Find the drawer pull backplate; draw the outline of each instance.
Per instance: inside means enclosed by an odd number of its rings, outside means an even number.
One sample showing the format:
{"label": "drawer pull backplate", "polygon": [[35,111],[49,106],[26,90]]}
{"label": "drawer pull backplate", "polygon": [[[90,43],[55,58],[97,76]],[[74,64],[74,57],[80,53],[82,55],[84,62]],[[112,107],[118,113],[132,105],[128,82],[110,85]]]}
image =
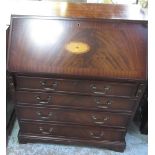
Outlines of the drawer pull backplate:
{"label": "drawer pull backplate", "polygon": [[46,115],[48,116],[43,116],[41,112],[37,111],[36,114],[42,119],[47,119],[51,118],[52,114],[53,116],[52,112],[50,112]]}
{"label": "drawer pull backplate", "polygon": [[52,134],[53,130],[52,126],[48,131],[44,131],[43,127],[39,127],[39,131],[40,130],[42,134]]}
{"label": "drawer pull backplate", "polygon": [[89,133],[92,138],[99,139],[103,137],[104,136],[104,132],[103,131],[98,135],[91,131]]}
{"label": "drawer pull backplate", "polygon": [[46,100],[42,100],[40,96],[35,96],[36,100],[41,104],[49,104],[50,100],[51,102],[52,97],[50,96],[48,96]]}

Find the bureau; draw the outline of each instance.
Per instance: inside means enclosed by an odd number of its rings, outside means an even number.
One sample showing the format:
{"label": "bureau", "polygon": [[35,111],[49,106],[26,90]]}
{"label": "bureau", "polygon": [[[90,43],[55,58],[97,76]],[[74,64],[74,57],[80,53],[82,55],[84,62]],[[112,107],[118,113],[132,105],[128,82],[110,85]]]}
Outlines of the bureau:
{"label": "bureau", "polygon": [[[11,19],[9,40],[7,62],[7,69],[9,73],[8,80],[14,97],[16,114],[19,122],[20,129],[18,137],[20,143],[37,143],[35,142],[65,144],[101,147],[118,151],[124,151],[125,147],[125,137],[128,126],[133,117],[145,89],[147,80],[147,21],[144,14],[142,14],[137,6],[115,5],[87,4],[59,3],[52,3],[50,16],[12,15]],[[133,8],[135,15],[132,14]]]}

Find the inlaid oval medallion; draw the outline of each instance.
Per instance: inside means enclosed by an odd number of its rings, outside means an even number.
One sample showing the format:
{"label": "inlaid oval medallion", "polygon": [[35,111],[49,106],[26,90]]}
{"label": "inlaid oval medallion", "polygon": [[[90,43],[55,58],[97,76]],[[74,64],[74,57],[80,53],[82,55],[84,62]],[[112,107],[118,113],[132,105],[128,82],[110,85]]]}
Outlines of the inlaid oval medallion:
{"label": "inlaid oval medallion", "polygon": [[80,42],[72,42],[68,43],[65,47],[66,50],[72,53],[76,54],[80,54],[88,52],[90,50],[90,46],[86,43]]}

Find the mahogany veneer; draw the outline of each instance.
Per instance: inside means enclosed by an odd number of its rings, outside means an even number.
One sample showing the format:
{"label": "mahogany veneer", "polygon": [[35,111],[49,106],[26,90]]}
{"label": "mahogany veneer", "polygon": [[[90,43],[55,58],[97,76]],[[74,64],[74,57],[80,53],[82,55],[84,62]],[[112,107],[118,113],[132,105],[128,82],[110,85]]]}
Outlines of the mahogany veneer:
{"label": "mahogany veneer", "polygon": [[114,97],[109,96],[105,97],[101,96],[85,95],[70,94],[54,93],[47,93],[37,92],[21,91],[17,91],[16,96],[17,104],[24,105],[33,105],[42,106],[42,105],[50,107],[60,107],[67,108],[86,109],[87,111],[87,108],[96,110],[100,110],[104,109],[106,111],[111,111],[128,112],[132,112],[135,108],[137,100],[135,99],[130,98]]}
{"label": "mahogany veneer", "polygon": [[[40,16],[32,16],[12,15],[11,22],[7,62],[7,68],[10,74],[10,81],[11,89],[14,90],[14,98],[16,105],[16,112],[20,127],[20,131],[18,137],[20,143],[37,142],[83,145],[102,147],[122,152],[125,148],[125,136],[128,125],[132,119],[146,86],[147,76],[147,21],[145,17],[136,6],[131,7],[123,5],[80,4],[60,3],[53,3],[52,10],[48,17]],[[132,16],[133,9],[137,16]],[[65,6],[65,11],[60,9]]]}
{"label": "mahogany veneer", "polygon": [[103,112],[88,111],[84,111],[65,109],[54,109],[56,108],[51,109],[46,107],[37,107],[37,108],[26,106],[27,107],[21,106],[17,106],[17,111],[16,109],[17,115],[18,115],[20,120],[35,120],[57,122],[63,123],[61,122],[74,124],[89,125],[104,125],[118,127],[126,127],[129,119],[130,118],[127,114]]}
{"label": "mahogany veneer", "polygon": [[85,139],[89,140],[87,139],[93,140],[91,139],[98,140],[104,140],[106,139],[112,141],[116,141],[120,140],[120,141],[124,139],[124,134],[125,134],[124,130],[120,129],[113,129],[97,127],[89,127],[89,130],[88,128],[83,126],[82,127],[70,125],[51,124],[53,125],[46,123],[47,124],[41,123],[35,123],[37,124],[32,123],[22,122],[21,125],[21,132],[29,134],[35,134],[42,135],[46,136],[46,135],[54,137],[65,137],[79,139],[77,138]]}

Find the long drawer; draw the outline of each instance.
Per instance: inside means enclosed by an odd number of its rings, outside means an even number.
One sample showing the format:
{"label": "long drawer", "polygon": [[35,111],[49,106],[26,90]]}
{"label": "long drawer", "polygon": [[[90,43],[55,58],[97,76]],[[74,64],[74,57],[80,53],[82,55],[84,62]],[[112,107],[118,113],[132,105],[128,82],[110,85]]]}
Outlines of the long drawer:
{"label": "long drawer", "polygon": [[58,107],[71,108],[96,109],[104,110],[121,111],[132,112],[135,107],[137,103],[136,102],[138,101],[131,99],[120,98],[108,97],[95,96],[81,95],[74,95],[56,93],[52,93],[32,92],[22,91],[18,91],[17,90],[16,95],[17,104],[26,105],[42,106],[46,105],[47,106]]}
{"label": "long drawer", "polygon": [[137,90],[137,84],[133,83],[123,83],[99,81],[79,80],[62,79],[48,78],[31,77],[21,76],[17,76],[16,79],[16,84],[17,90],[38,90],[51,92],[55,91],[60,92],[81,93],[89,94],[102,95],[109,95],[120,96],[135,97]]}
{"label": "long drawer", "polygon": [[76,126],[66,125],[54,124],[44,123],[40,123],[32,122],[34,123],[28,122],[24,122],[20,123],[20,132],[24,134],[31,134],[35,136],[36,135],[55,137],[67,138],[86,139],[90,139],[101,141],[103,140],[118,141],[124,140],[125,130],[120,129],[116,129],[99,127],[84,126],[80,126],[74,125]]}
{"label": "long drawer", "polygon": [[72,124],[91,125],[107,126],[120,127],[126,127],[130,118],[130,115],[125,114],[121,113],[100,112],[92,111],[88,111],[65,109],[54,109],[46,107],[40,107],[22,106],[16,106],[16,111],[17,115],[20,120],[26,120],[45,121],[55,122]]}

